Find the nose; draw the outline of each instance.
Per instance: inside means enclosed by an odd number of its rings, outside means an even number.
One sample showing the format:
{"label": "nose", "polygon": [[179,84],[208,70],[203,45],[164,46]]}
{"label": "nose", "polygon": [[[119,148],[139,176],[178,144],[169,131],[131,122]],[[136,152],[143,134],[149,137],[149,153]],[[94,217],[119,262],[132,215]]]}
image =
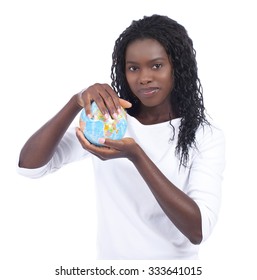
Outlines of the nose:
{"label": "nose", "polygon": [[152,76],[150,72],[150,70],[146,69],[141,69],[139,79],[140,84],[144,85],[148,84],[152,82]]}

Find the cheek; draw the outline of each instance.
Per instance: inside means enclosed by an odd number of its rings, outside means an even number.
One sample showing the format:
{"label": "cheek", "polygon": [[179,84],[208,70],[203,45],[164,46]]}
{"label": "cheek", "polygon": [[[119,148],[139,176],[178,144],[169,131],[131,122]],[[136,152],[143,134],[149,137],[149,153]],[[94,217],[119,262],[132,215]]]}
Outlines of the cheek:
{"label": "cheek", "polygon": [[133,86],[135,83],[135,75],[131,75],[131,73],[127,73],[129,74],[126,74],[126,79],[128,84],[130,88],[133,88]]}
{"label": "cheek", "polygon": [[167,72],[163,74],[162,77],[159,78],[162,79],[163,83],[166,84],[167,87],[173,89],[174,85],[174,77],[173,73],[169,72]]}

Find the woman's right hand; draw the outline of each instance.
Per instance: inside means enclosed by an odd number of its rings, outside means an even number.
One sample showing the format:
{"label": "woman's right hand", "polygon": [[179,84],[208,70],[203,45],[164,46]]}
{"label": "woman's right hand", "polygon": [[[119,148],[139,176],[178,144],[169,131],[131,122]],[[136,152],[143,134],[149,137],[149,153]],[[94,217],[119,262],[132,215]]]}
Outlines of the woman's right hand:
{"label": "woman's right hand", "polygon": [[77,95],[77,100],[78,104],[82,107],[84,107],[86,113],[90,118],[91,116],[91,104],[94,100],[102,113],[106,118],[106,120],[110,114],[113,118],[116,118],[120,111],[121,107],[125,108],[129,108],[133,105],[131,103],[123,99],[119,98],[115,91],[107,84],[103,84],[97,83],[83,90],[79,93]]}

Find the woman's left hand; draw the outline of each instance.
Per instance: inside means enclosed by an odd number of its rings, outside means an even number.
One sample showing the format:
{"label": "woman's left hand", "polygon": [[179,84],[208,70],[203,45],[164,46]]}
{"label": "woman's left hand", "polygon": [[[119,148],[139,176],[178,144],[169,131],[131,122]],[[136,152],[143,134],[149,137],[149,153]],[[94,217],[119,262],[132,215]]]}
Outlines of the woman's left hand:
{"label": "woman's left hand", "polygon": [[138,154],[137,153],[139,147],[137,143],[135,142],[133,138],[124,138],[120,140],[114,140],[107,138],[100,138],[99,140],[99,144],[103,146],[97,146],[93,144],[90,143],[85,137],[83,133],[80,128],[76,128],[76,133],[77,137],[81,144],[83,148],[96,156],[102,160],[106,160],[118,158],[128,158],[128,159],[133,161],[134,157]]}

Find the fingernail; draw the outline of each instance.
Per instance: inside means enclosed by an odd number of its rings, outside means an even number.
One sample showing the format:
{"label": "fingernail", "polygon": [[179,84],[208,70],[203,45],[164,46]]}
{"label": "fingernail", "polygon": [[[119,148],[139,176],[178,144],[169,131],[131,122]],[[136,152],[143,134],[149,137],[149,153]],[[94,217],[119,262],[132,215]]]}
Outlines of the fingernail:
{"label": "fingernail", "polygon": [[105,119],[108,119],[109,118],[109,114],[105,113],[104,115]]}
{"label": "fingernail", "polygon": [[113,115],[114,120],[115,119],[119,118],[118,117],[118,116],[115,112]]}
{"label": "fingernail", "polygon": [[99,138],[98,141],[100,144],[104,144],[105,142],[105,138]]}

